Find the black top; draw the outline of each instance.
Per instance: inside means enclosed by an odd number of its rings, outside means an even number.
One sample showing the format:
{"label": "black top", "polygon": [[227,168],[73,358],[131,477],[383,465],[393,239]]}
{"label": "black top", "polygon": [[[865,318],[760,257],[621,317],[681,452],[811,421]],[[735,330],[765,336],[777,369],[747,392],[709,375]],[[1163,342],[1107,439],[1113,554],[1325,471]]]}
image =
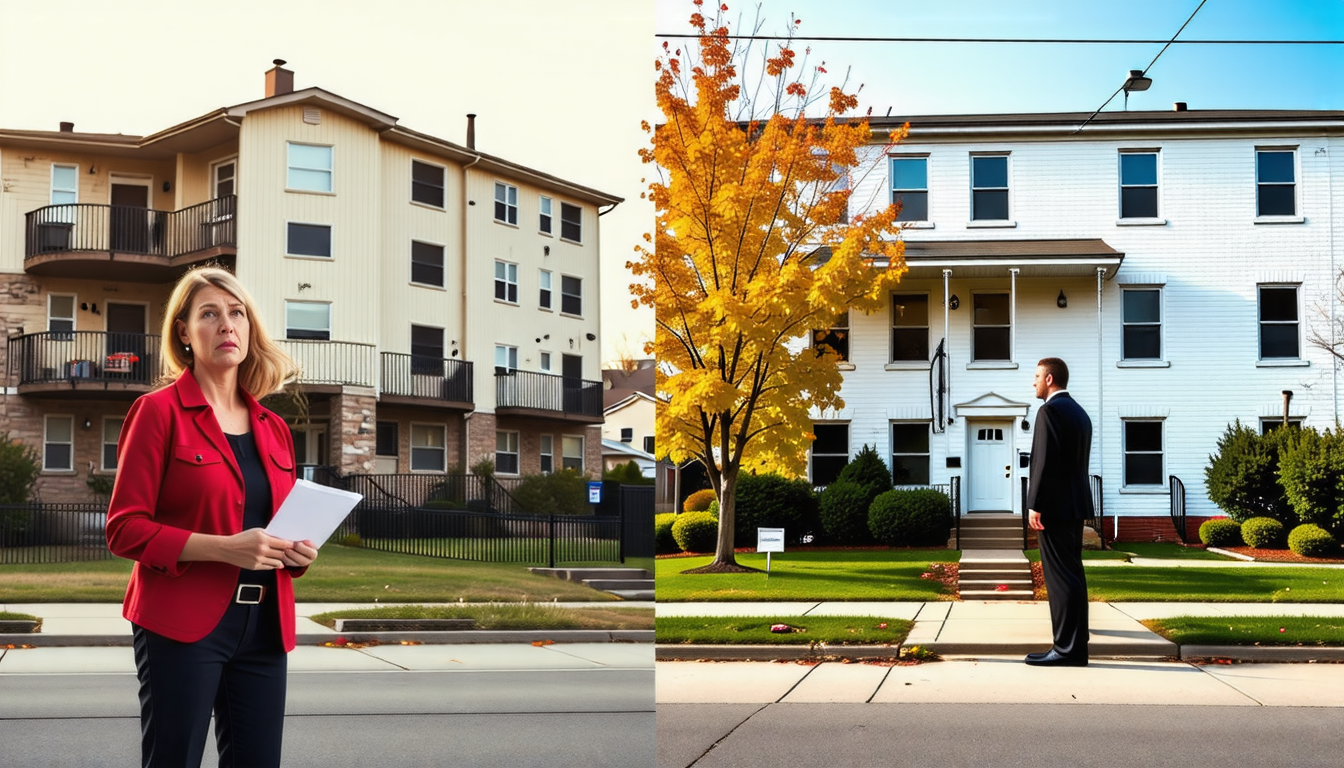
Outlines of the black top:
{"label": "black top", "polygon": [[[254,528],[264,528],[270,521],[272,514],[272,494],[264,466],[257,450],[253,435],[249,433],[241,435],[225,434],[244,478],[245,492],[243,530]],[[271,585],[275,584],[275,574],[273,570],[255,571],[243,569],[240,574],[239,583]]]}

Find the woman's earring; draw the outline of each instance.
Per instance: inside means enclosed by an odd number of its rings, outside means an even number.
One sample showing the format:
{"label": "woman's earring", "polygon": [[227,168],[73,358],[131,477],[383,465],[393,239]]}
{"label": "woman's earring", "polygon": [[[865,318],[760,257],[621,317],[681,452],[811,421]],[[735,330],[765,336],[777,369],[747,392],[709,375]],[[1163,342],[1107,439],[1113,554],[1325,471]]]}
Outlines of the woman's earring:
{"label": "woman's earring", "polygon": [[187,354],[191,354],[191,348],[189,344],[184,344],[184,349]]}

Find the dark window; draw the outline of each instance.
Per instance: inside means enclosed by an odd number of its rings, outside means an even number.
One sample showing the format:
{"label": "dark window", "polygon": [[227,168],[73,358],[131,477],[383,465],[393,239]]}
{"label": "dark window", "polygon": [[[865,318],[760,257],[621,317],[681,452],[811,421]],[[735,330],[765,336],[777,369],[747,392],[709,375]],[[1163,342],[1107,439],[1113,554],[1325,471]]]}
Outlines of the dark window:
{"label": "dark window", "polygon": [[643,448],[646,453],[653,455],[654,453],[654,436],[648,435],[643,438]]}
{"label": "dark window", "polygon": [[582,282],[580,278],[567,276],[561,276],[561,312],[574,315],[582,315]]}
{"label": "dark window", "polygon": [[582,209],[578,206],[561,202],[561,238],[577,242],[581,241],[582,223]]}
{"label": "dark window", "polygon": [[539,199],[539,232],[550,235],[552,233],[553,225],[553,199],[542,195]]}
{"label": "dark window", "polygon": [[412,200],[443,209],[445,200],[445,172],[444,168],[412,160]]}
{"label": "dark window", "polygon": [[850,332],[847,312],[839,318],[834,326],[828,329],[813,330],[813,345],[819,355],[826,349],[834,351],[839,357],[841,361],[849,361],[849,338]]}
{"label": "dark window", "polygon": [[518,300],[518,265],[500,261],[495,261],[495,284],[495,299],[517,304]]}
{"label": "dark window", "polygon": [[[1274,430],[1283,426],[1283,422],[1282,418],[1263,418],[1260,420],[1261,434],[1266,435]],[[1291,429],[1300,429],[1302,425],[1301,419],[1294,419],[1290,418],[1287,425]]]}
{"label": "dark window", "polygon": [[503,474],[519,474],[519,432],[496,431],[496,471]]}
{"label": "dark window", "polygon": [[629,443],[633,442],[633,428],[621,428],[620,442]]}
{"label": "dark window", "polygon": [[411,355],[412,373],[427,375],[443,375],[444,340],[444,332],[441,328],[411,325]]}
{"label": "dark window", "polygon": [[1009,298],[1008,294],[973,294],[973,342],[972,357],[973,361],[1010,361],[1010,337]]}
{"label": "dark window", "polygon": [[1300,357],[1297,286],[1260,286],[1259,294],[1260,359],[1296,359]]}
{"label": "dark window", "polygon": [[286,253],[293,255],[331,257],[331,226],[325,225],[302,224],[290,222],[288,226],[288,235]]}
{"label": "dark window", "polygon": [[1007,220],[1009,216],[1009,200],[1007,155],[998,156],[972,156],[972,220]]}
{"label": "dark window", "polygon": [[1157,289],[1128,289],[1122,291],[1123,301],[1123,360],[1151,360],[1161,359],[1161,291]]}
{"label": "dark window", "polygon": [[929,439],[929,424],[926,422],[892,423],[892,462],[893,482],[897,485],[928,485],[930,476]]}
{"label": "dark window", "polygon": [[1295,185],[1294,150],[1283,151],[1256,151],[1257,206],[1257,216],[1291,216],[1295,214]]}
{"label": "dark window", "polygon": [[376,441],[375,454],[379,456],[397,456],[399,452],[399,430],[398,423],[394,421],[376,421]]}
{"label": "dark window", "polygon": [[902,208],[898,216],[898,221],[926,221],[928,216],[927,158],[891,158],[892,194],[892,202],[901,204]]}
{"label": "dark window", "polygon": [[925,293],[920,295],[893,295],[892,324],[892,361],[928,361],[929,355],[928,298]]}
{"label": "dark window", "polygon": [[545,309],[552,309],[552,272],[545,270],[539,271],[539,307]]}
{"label": "dark window", "polygon": [[1153,153],[1120,153],[1121,214],[1120,218],[1157,218],[1158,211],[1157,155]]}
{"label": "dark window", "polygon": [[516,226],[518,220],[518,189],[514,186],[497,182],[494,186],[494,216],[495,220]]}
{"label": "dark window", "polygon": [[811,462],[810,473],[811,481],[814,486],[825,486],[835,481],[849,460],[849,424],[813,424],[814,440],[811,447]]}
{"label": "dark window", "polygon": [[411,259],[411,280],[415,283],[440,287],[444,287],[444,247],[423,242],[413,241]]}
{"label": "dark window", "polygon": [[1124,485],[1163,485],[1163,421],[1126,421],[1124,435],[1125,446]]}

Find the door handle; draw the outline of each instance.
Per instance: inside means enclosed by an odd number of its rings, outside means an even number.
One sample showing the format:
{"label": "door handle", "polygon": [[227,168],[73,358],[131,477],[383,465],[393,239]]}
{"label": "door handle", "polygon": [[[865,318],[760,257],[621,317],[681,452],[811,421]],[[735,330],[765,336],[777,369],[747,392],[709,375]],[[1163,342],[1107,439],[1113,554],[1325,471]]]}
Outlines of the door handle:
{"label": "door handle", "polygon": [[1006,465],[1005,468],[1005,476],[1006,478],[1011,477],[1011,465]]}

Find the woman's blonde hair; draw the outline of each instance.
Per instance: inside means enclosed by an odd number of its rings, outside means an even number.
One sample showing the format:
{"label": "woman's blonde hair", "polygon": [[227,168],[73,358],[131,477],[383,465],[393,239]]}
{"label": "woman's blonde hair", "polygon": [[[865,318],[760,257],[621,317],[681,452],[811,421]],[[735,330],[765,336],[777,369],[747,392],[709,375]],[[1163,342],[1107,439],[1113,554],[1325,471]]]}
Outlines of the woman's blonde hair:
{"label": "woman's blonde hair", "polygon": [[165,307],[161,341],[163,383],[168,384],[177,379],[183,370],[192,367],[193,355],[180,340],[176,328],[177,321],[186,323],[196,292],[207,286],[214,286],[232,295],[242,303],[246,312],[250,328],[247,356],[239,366],[239,384],[257,400],[278,391],[288,382],[298,377],[299,370],[292,358],[272,340],[266,330],[252,298],[237,277],[221,267],[206,266],[190,270],[179,279]]}

